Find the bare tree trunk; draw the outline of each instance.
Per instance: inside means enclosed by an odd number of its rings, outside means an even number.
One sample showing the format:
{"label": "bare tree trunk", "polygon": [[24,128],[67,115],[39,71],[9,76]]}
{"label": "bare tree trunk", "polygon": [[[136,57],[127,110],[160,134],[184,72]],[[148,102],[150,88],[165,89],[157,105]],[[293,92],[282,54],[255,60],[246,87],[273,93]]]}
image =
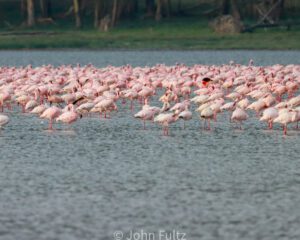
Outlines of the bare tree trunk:
{"label": "bare tree trunk", "polygon": [[27,25],[30,27],[34,26],[35,24],[34,7],[34,0],[27,0]]}
{"label": "bare tree trunk", "polygon": [[113,4],[112,13],[112,26],[115,26],[117,20],[118,8],[118,0],[114,0]]}
{"label": "bare tree trunk", "polygon": [[162,0],[157,0],[156,12],[156,16],[155,17],[156,21],[160,21],[162,17],[162,12],[161,14],[162,6]]}
{"label": "bare tree trunk", "polygon": [[80,28],[81,26],[81,22],[80,11],[80,7],[79,0],[73,0],[74,9],[75,19],[75,24],[76,28]]}
{"label": "bare tree trunk", "polygon": [[97,28],[99,27],[99,4],[100,6],[99,0],[95,0],[95,4],[94,17],[94,27]]}

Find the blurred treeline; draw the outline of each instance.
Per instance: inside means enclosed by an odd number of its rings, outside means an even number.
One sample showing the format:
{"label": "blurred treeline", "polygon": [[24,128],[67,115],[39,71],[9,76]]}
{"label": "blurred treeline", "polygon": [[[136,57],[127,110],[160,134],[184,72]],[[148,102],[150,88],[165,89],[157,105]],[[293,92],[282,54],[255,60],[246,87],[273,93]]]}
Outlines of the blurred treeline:
{"label": "blurred treeline", "polygon": [[73,26],[78,28],[83,27],[92,26],[103,29],[107,27],[111,28],[123,21],[130,21],[135,24],[146,19],[152,19],[158,22],[163,21],[166,19],[191,17],[204,20],[209,20],[221,15],[225,15],[229,14],[243,21],[258,21],[263,15],[268,14],[266,20],[275,21],[285,20],[296,21],[300,18],[300,0],[0,0],[0,26],[8,28],[42,26],[46,26],[51,25],[59,27],[64,26]]}

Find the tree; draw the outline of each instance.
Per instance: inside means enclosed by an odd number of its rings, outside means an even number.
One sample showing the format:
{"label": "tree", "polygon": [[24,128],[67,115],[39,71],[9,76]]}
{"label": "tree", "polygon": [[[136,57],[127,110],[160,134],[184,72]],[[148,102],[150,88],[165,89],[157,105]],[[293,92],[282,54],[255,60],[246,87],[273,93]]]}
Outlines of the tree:
{"label": "tree", "polygon": [[157,0],[156,13],[155,17],[156,21],[160,21],[162,17],[162,12],[161,14],[162,10],[162,0]]}
{"label": "tree", "polygon": [[112,20],[111,25],[114,26],[115,26],[117,19],[118,10],[119,6],[119,2],[118,0],[114,0],[113,2],[112,13]]}
{"label": "tree", "polygon": [[35,21],[34,6],[34,0],[27,0],[27,24],[30,28],[31,27],[35,25]]}
{"label": "tree", "polygon": [[51,14],[51,0],[40,0],[40,2],[41,16],[44,18],[48,18]]}
{"label": "tree", "polygon": [[76,28],[80,28],[81,26],[80,8],[80,1],[78,0],[73,0],[74,10],[75,20],[75,24]]}
{"label": "tree", "polygon": [[157,0],[156,16],[155,17],[156,21],[160,21],[162,17],[163,16],[170,17],[171,13],[171,1],[169,0]]}
{"label": "tree", "polygon": [[94,12],[94,27],[97,28],[99,27],[99,12],[100,4],[99,0],[94,0],[95,7]]}

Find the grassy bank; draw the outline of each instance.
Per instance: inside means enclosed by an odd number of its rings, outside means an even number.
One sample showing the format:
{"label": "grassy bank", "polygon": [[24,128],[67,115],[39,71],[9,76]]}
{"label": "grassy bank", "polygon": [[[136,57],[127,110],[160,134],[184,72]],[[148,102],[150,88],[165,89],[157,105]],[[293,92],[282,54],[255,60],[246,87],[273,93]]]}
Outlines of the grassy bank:
{"label": "grassy bank", "polygon": [[214,33],[208,26],[207,22],[199,21],[191,18],[186,20],[169,20],[158,24],[153,21],[144,21],[140,24],[132,24],[124,22],[107,33],[100,32],[93,29],[87,29],[75,30],[72,26],[66,27],[59,26],[39,27],[32,29],[20,29],[12,31],[8,29],[0,31],[0,49],[35,49],[68,48],[112,49],[185,49],[187,50],[216,49],[295,49],[300,50],[300,26],[295,27],[288,31],[284,28],[260,29],[256,30],[252,33],[248,33],[229,35],[222,35]]}

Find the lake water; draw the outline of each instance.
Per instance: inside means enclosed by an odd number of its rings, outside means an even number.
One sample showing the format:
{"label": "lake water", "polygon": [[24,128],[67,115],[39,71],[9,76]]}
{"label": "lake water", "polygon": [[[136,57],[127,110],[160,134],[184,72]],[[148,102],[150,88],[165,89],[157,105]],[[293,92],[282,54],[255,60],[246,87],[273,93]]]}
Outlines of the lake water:
{"label": "lake water", "polygon": [[[227,114],[220,116],[212,131],[203,131],[198,118],[195,113],[192,121],[187,122],[186,129],[182,129],[182,121],[171,126],[171,137],[163,137],[160,127],[148,122],[147,131],[142,130],[142,123],[134,118],[126,105],[108,121],[97,117],[84,118],[76,122],[70,130],[61,125],[55,125],[57,130],[53,132],[46,132],[47,123],[36,117],[15,112],[8,114],[12,120],[0,133],[0,240],[61,239],[65,240],[100,239],[106,240],[121,239],[121,233],[115,231],[121,231],[125,240],[133,231],[140,240],[167,239],[165,233],[175,231],[186,234],[184,238],[188,240],[209,239],[271,239],[300,239],[300,132],[289,126],[288,136],[283,136],[280,126],[276,125],[274,131],[265,130],[266,126],[252,117],[245,124],[243,130],[237,130],[229,123]],[[154,65],[158,63],[215,64],[224,64],[232,60],[245,65],[251,57],[256,64],[264,65],[300,63],[300,51],[220,51],[182,52],[178,51],[152,52],[33,51],[0,51],[0,65],[81,64],[93,63],[97,66],[131,64],[135,66]]]}
{"label": "lake water", "polygon": [[0,51],[0,65],[21,66],[31,64],[35,66],[46,64],[60,65],[65,64],[83,64],[83,65],[91,63],[99,67],[104,67],[108,65],[120,66],[123,65],[130,64],[134,66],[152,66],[161,63],[172,65],[178,63],[183,63],[188,65],[199,64],[228,64],[231,60],[241,64],[248,64],[249,59],[253,59],[255,64],[260,65],[287,64],[300,64],[300,51],[238,51],[236,50],[220,51],[138,51],[76,51],[67,50],[65,51]]}

